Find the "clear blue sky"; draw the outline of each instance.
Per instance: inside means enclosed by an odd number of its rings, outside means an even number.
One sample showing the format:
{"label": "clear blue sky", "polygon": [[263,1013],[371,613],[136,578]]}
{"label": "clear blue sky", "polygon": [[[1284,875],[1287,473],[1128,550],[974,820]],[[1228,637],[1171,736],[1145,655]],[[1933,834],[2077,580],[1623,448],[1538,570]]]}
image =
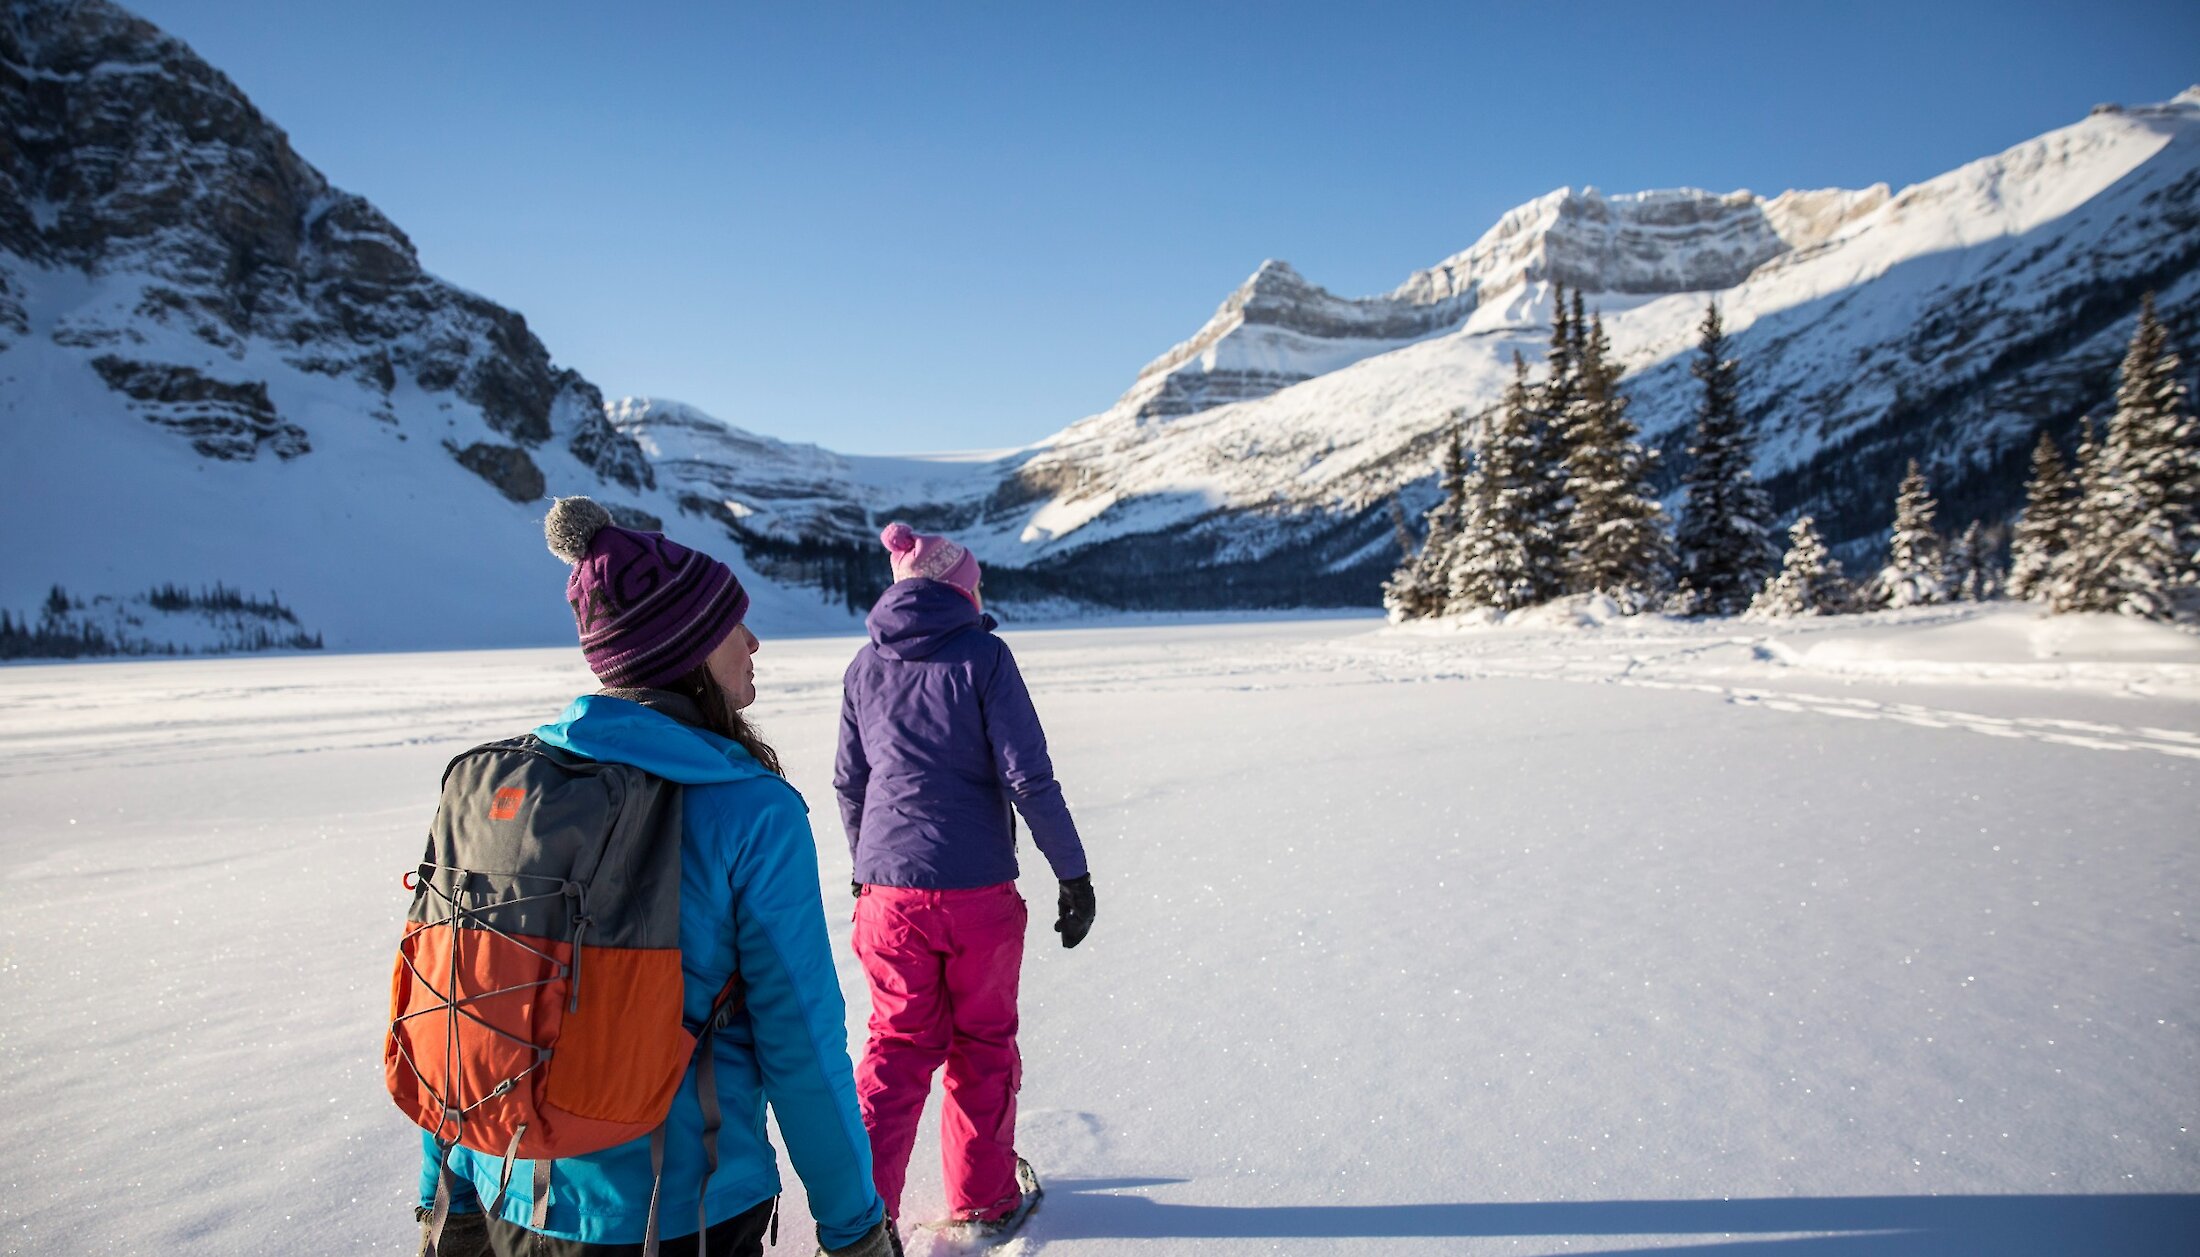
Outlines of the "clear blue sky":
{"label": "clear blue sky", "polygon": [[1779,189],[1913,182],[2079,118],[2097,101],[2160,101],[2200,79],[2200,3],[2114,0],[2085,3],[1207,3],[567,3],[562,0],[124,0],[226,71],[336,184],[372,199],[411,235],[430,270],[523,312],[557,358],[607,391],[676,397],[753,430],[859,453],[1022,445],[1109,404],[1142,364],[1192,332],[1265,257],[1287,259],[1312,281],[1351,297],[1379,292],[1472,242],[1508,208],[1562,185]]}

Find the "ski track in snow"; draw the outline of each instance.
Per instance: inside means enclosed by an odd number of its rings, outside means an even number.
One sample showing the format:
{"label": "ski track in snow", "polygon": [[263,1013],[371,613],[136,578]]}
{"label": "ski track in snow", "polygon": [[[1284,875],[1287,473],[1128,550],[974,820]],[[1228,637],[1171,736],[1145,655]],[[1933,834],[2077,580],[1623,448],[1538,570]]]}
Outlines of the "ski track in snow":
{"label": "ski track in snow", "polygon": [[[1531,668],[1510,669],[1494,665],[1459,672],[1458,679],[1487,678],[1531,679],[1696,692],[1717,696],[1738,707],[1856,720],[1887,720],[1926,728],[1953,729],[2002,738],[2025,738],[2088,749],[2113,751],[2142,750],[2200,760],[2200,735],[2184,731],[2038,716],[2001,717],[1911,703],[1818,694],[1805,691],[1738,687],[1637,675],[1589,676]],[[1393,680],[1416,681],[1434,678],[1410,674]]]}
{"label": "ski track in snow", "polygon": [[1727,700],[1741,706],[1761,706],[1769,710],[1811,713],[1851,719],[1890,720],[1930,728],[1955,728],[1997,737],[2030,737],[2041,741],[2098,750],[2142,750],[2200,759],[2200,738],[2184,733],[2044,717],[2003,718],[1903,703],[1883,703],[1874,700],[1740,690],[1726,691]]}
{"label": "ski track in snow", "polygon": [[[1513,678],[1702,692],[1743,708],[1853,720],[1879,720],[2107,751],[2137,750],[2200,759],[2200,733],[2146,724],[2125,724],[2052,715],[1994,715],[1897,699],[1823,693],[1814,687],[1986,687],[2001,695],[2030,696],[2041,706],[2060,706],[2073,691],[2141,699],[2200,700],[2200,640],[2194,640],[2190,660],[2037,662],[1998,659],[1967,663],[1905,659],[1834,659],[1821,663],[1782,637],[1808,642],[1810,633],[1854,634],[1838,620],[1822,620],[1759,635],[1732,636],[1730,623],[1693,625],[1693,634],[1669,636],[1616,624],[1584,632],[1499,630],[1452,635],[1379,634],[1297,647],[1297,655],[1330,656],[1388,681],[1415,682],[1436,679]],[[2012,621],[2037,619],[2022,608],[1999,606],[1987,610],[1941,607],[1881,618],[1873,630],[1895,639],[1905,632],[2005,632]],[[1714,680],[1739,673],[1749,684]],[[2036,633],[2044,630],[2029,622],[2016,627]]]}

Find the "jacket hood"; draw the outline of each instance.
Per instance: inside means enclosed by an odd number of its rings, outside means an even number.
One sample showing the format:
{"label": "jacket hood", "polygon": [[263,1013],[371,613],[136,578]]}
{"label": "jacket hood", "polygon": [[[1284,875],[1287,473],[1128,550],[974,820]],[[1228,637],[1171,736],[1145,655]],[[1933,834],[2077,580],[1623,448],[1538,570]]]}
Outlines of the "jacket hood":
{"label": "jacket hood", "polygon": [[914,578],[897,582],[882,595],[867,616],[866,623],[872,643],[881,654],[897,660],[918,660],[932,655],[954,637],[971,630],[990,632],[998,625],[993,616],[980,612],[968,597],[951,585],[931,579]]}
{"label": "jacket hood", "polygon": [[534,735],[544,743],[601,762],[629,764],[668,780],[686,785],[710,784],[773,776],[737,743],[634,701],[597,693],[576,697],[556,720],[534,729]]}

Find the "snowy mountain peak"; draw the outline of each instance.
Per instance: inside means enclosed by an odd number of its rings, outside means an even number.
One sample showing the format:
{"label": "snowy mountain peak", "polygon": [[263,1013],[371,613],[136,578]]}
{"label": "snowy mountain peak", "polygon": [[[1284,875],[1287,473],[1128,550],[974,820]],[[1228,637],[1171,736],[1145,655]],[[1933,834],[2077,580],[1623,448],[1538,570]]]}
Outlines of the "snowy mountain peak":
{"label": "snowy mountain peak", "polygon": [[604,414],[614,428],[638,443],[655,466],[697,458],[714,458],[753,474],[768,468],[788,470],[799,475],[840,475],[846,471],[846,458],[813,444],[788,442],[741,428],[681,401],[643,396],[631,396],[604,403]]}
{"label": "snowy mountain peak", "polygon": [[739,542],[762,567],[770,571],[775,557],[756,548],[773,544],[854,543],[869,557],[878,525],[900,513],[918,513],[944,502],[965,503],[986,498],[999,486],[1004,465],[998,455],[897,457],[845,455],[808,443],[788,442],[737,427],[688,404],[661,398],[627,397],[605,404],[604,415],[620,434],[642,448],[656,469],[665,496],[675,508],[737,528]]}
{"label": "snowy mountain peak", "polygon": [[1289,262],[1278,259],[1265,259],[1252,276],[1233,293],[1233,299],[1243,304],[1258,295],[1269,294],[1289,294],[1308,289],[1312,287]]}
{"label": "snowy mountain peak", "polygon": [[1287,262],[1270,258],[1225,299],[1206,323],[1192,336],[1146,365],[1109,413],[1129,416],[1138,422],[1175,417],[1235,401],[1264,396],[1321,372],[1458,325],[1471,311],[1471,304],[1448,296],[1394,295],[1356,299],[1342,298],[1307,280]]}
{"label": "snowy mountain peak", "polygon": [[754,435],[687,403],[672,399],[647,396],[628,396],[606,401],[604,409],[607,418],[616,426],[629,427],[652,423],[699,427],[736,433],[743,436]]}
{"label": "snowy mountain peak", "polygon": [[[1715,290],[1735,286],[1760,266],[1793,250],[1814,248],[1887,201],[1890,190],[1883,184],[1869,188],[1790,191],[1768,201],[1746,191],[1718,194],[1683,187],[1609,196],[1592,187],[1558,189],[1512,210],[1468,249],[1410,277],[1386,296],[1342,298],[1309,281],[1286,262],[1269,259],[1225,299],[1198,332],[1143,367],[1131,387],[1104,416],[1141,425],[1266,396],[1313,377],[1464,325],[1477,309],[1531,285],[1558,283],[1592,293],[1636,296]],[[1522,308],[1541,310],[1548,288],[1537,288]]]}
{"label": "snowy mountain peak", "polygon": [[1508,212],[1470,248],[1410,277],[1393,295],[1420,301],[1474,295],[1477,305],[1528,281],[1555,282],[1593,294],[1645,295],[1710,290],[1734,286],[1760,265],[1789,250],[1818,243],[1847,222],[1886,200],[1885,185],[1857,191],[1838,189],[1787,192],[1769,202],[1744,190],[1721,194],[1686,187],[1607,196],[1592,187],[1559,189]]}

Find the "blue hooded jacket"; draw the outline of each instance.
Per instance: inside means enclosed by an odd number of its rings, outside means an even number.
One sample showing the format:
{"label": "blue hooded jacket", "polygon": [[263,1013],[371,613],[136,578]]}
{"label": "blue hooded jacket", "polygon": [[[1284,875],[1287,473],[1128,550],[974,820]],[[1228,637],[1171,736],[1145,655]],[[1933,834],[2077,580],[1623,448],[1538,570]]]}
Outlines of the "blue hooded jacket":
{"label": "blue hooded jacket", "polygon": [[1087,874],[1084,849],[1052,769],[1043,730],[1012,653],[993,631],[997,623],[953,585],[914,577],[889,587],[866,618],[871,638],[847,668],[834,781],[859,883],[937,890],[974,888],[1013,881],[1017,876],[1010,799],[1025,818],[1036,844],[1059,880]]}
{"label": "blue hooded jacket", "polygon": [[[736,743],[637,702],[601,694],[578,697],[555,722],[534,730],[543,742],[595,760],[629,764],[684,786],[679,933],[687,1020],[700,1024],[737,964],[746,988],[746,1015],[715,1036],[712,1051],[723,1112],[718,1167],[710,1180],[706,1212],[713,1226],[780,1193],[776,1156],[766,1136],[765,1104],[770,1101],[825,1247],[841,1247],[860,1239],[883,1216],[846,1046],[845,1008],[825,926],[813,839],[801,795]],[[547,1234],[590,1243],[631,1244],[643,1240],[653,1179],[647,1136],[598,1152],[554,1161]],[[667,1126],[660,1228],[666,1239],[694,1233],[703,1164],[702,1118],[691,1068],[673,1101]],[[473,1211],[495,1196],[503,1158],[459,1147],[452,1151],[456,1211]],[[516,1161],[502,1216],[525,1227],[531,1214],[532,1163]],[[431,1202],[436,1185],[433,1139],[425,1135],[420,1199]]]}

